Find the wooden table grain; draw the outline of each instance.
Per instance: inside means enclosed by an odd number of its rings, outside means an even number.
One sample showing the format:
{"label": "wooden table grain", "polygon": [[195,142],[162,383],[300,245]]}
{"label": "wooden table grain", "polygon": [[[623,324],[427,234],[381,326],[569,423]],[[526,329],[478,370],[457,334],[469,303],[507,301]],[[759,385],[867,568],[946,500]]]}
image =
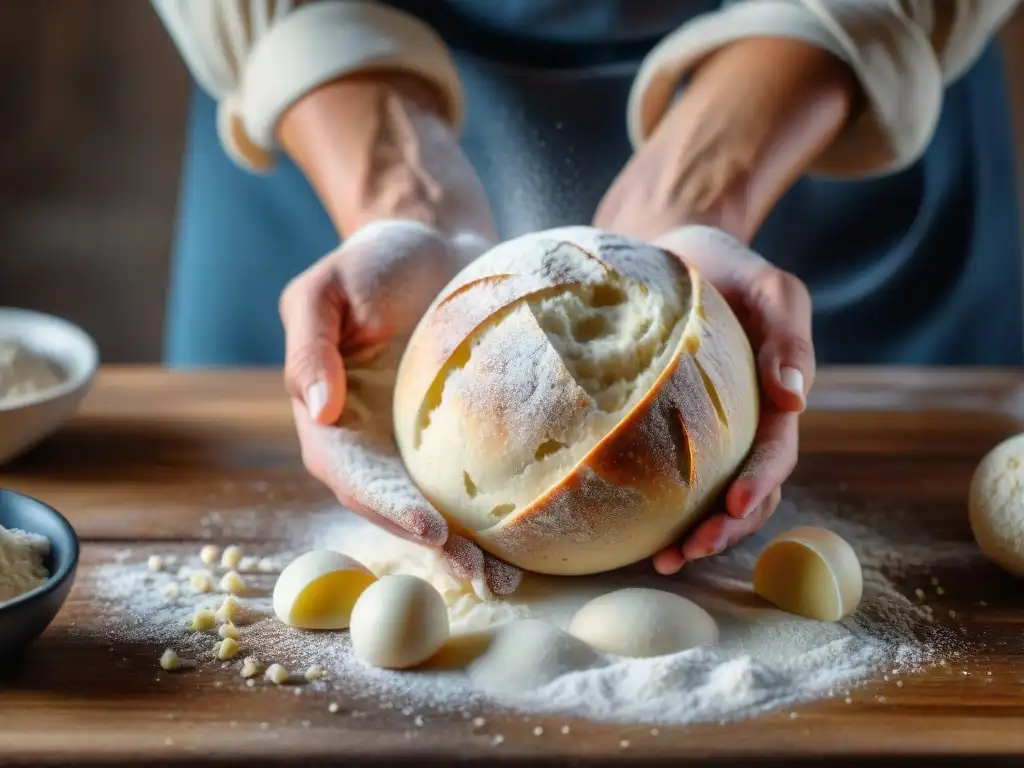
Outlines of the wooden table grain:
{"label": "wooden table grain", "polygon": [[[942,576],[959,587],[947,604],[960,612],[973,652],[967,663],[978,674],[958,675],[940,667],[906,679],[900,687],[879,678],[849,706],[836,699],[804,705],[793,720],[787,711],[733,724],[662,728],[656,738],[647,729],[574,722],[570,737],[538,740],[520,718],[497,724],[506,741],[497,751],[489,733],[460,720],[439,720],[405,738],[405,727],[384,715],[358,718],[330,714],[317,697],[249,696],[210,684],[210,678],[182,675],[154,681],[154,647],[109,647],[81,642],[81,629],[97,619],[82,575],[62,613],[16,669],[0,670],[0,763],[69,765],[322,764],[555,765],[751,763],[812,761],[883,762],[975,760],[1024,763],[1024,585],[992,566]],[[264,370],[171,373],[152,368],[116,367],[103,370],[76,419],[35,452],[0,470],[0,484],[41,498],[66,514],[84,541],[82,573],[110,561],[118,547],[146,542],[195,546],[211,507],[221,510],[221,541],[272,540],[274,526],[233,526],[231,510],[252,510],[269,491],[282,502],[313,507],[331,502],[328,492],[304,473],[279,374]],[[849,498],[897,502],[969,543],[964,499],[971,474],[980,457],[1005,436],[1024,431],[1024,374],[1015,370],[834,368],[821,371],[801,426],[801,461],[792,482],[808,489],[842,487]],[[273,738],[256,725],[273,720]]]}

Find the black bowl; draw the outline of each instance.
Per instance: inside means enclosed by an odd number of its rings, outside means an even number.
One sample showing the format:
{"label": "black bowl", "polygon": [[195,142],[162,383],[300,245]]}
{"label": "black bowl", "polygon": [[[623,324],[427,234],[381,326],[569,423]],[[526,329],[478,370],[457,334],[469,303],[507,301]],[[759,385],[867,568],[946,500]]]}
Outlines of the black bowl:
{"label": "black bowl", "polygon": [[75,531],[66,519],[54,509],[33,498],[5,489],[0,489],[0,524],[6,528],[15,528],[47,537],[50,543],[50,552],[44,562],[51,576],[44,584],[7,602],[0,603],[0,657],[6,658],[20,654],[48,627],[62,607],[73,585],[79,559],[79,542]]}

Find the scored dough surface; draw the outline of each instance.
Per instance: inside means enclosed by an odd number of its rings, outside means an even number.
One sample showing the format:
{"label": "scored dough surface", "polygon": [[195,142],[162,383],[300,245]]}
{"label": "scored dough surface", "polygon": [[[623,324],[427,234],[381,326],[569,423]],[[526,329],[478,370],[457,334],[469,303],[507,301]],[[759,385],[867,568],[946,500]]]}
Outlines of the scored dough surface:
{"label": "scored dough surface", "polygon": [[552,574],[593,573],[636,562],[669,543],[694,523],[736,470],[752,443],[758,408],[756,374],[749,342],[723,298],[672,254],[649,245],[587,227],[570,227],[536,233],[503,243],[468,266],[439,295],[414,332],[399,369],[395,401],[396,440],[414,482],[456,528],[499,557],[527,569]]}

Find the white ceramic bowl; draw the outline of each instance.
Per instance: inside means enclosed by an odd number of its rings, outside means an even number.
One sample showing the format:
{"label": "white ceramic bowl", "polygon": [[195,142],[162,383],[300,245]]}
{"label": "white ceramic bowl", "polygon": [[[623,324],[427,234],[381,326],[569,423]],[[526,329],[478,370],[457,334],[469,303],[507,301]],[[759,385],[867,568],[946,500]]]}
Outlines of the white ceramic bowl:
{"label": "white ceramic bowl", "polygon": [[51,389],[14,399],[0,400],[0,466],[24,453],[54,433],[75,411],[89,389],[98,367],[99,355],[95,342],[85,331],[70,322],[54,316],[22,309],[0,307],[0,341],[14,340],[37,354],[44,355],[62,368],[66,378],[61,384]]}

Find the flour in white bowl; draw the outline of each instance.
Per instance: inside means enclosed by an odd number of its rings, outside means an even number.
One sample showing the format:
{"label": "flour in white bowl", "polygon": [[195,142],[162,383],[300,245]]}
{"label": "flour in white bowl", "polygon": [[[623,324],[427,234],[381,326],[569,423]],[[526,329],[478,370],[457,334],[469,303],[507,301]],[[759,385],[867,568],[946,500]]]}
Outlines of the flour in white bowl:
{"label": "flour in white bowl", "polygon": [[0,339],[0,406],[7,400],[13,400],[32,395],[55,387],[61,384],[63,380],[60,371],[52,361],[45,357],[36,353],[17,341]]}
{"label": "flour in white bowl", "polygon": [[[315,664],[327,671],[327,678],[304,687],[304,692],[324,692],[355,710],[400,712],[422,718],[502,712],[654,725],[733,720],[820,698],[846,698],[875,675],[911,675],[929,666],[957,660],[965,643],[957,626],[934,619],[932,607],[914,596],[916,586],[927,584],[931,568],[969,565],[980,556],[970,542],[950,539],[940,531],[919,526],[907,511],[841,503],[792,490],[765,530],[718,557],[686,566],[678,577],[659,577],[647,562],[625,571],[584,578],[527,578],[516,594],[500,602],[481,602],[471,588],[441,571],[437,555],[383,533],[347,513],[313,515],[318,525],[295,534],[291,552],[276,552],[279,562],[310,547],[333,547],[358,558],[377,573],[409,573],[429,579],[448,602],[454,640],[424,669],[403,672],[372,669],[353,657],[347,632],[313,633],[288,628],[273,617],[269,602],[275,576],[263,574],[251,578],[255,593],[241,600],[251,613],[240,625],[242,653],[298,671]],[[543,683],[532,690],[512,690],[487,676],[486,665],[466,674],[484,636],[504,623],[529,616],[565,628],[576,609],[593,596],[626,586],[654,587],[683,594],[717,618],[721,637],[718,645],[651,659],[630,659],[575,653],[553,653],[535,678]],[[768,607],[750,591],[750,575],[755,558],[772,535],[797,524],[821,525],[839,533],[856,549],[864,570],[864,599],[854,615],[837,624],[807,620]],[[183,582],[174,572],[150,573],[145,564],[150,551],[124,551],[124,562],[107,565],[88,575],[102,603],[94,632],[106,633],[109,643],[151,644],[155,660],[165,646],[207,664],[214,637],[188,631],[188,620],[198,607],[217,607],[223,595],[192,595],[185,586],[175,601],[163,596],[168,584]],[[241,686],[237,669],[214,671]]]}
{"label": "flour in white bowl", "polygon": [[16,529],[7,529],[0,525],[0,606],[41,585],[50,577],[43,561],[49,552],[49,542],[45,537]]}

